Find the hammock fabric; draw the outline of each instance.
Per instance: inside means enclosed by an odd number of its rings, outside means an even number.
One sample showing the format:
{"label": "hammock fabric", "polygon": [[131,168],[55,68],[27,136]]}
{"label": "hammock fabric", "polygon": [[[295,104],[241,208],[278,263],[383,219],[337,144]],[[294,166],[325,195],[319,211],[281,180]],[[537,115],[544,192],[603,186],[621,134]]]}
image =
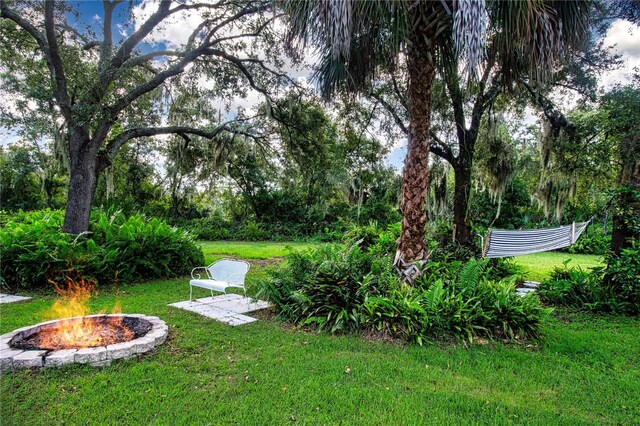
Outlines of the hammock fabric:
{"label": "hammock fabric", "polygon": [[588,221],[554,228],[550,228],[527,230],[519,230],[489,229],[487,237],[484,245],[483,256],[489,258],[508,257],[534,253],[548,251],[570,246],[576,242],[589,223]]}

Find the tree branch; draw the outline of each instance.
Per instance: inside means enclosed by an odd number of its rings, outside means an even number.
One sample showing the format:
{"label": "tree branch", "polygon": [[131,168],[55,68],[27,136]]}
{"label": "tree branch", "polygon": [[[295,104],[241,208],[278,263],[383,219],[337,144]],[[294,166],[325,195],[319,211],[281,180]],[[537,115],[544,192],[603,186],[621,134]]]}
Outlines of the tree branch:
{"label": "tree branch", "polygon": [[178,51],[172,50],[162,50],[158,51],[154,51],[143,55],[139,55],[132,58],[128,60],[122,65],[122,69],[131,68],[144,63],[154,58],[162,56],[170,56],[179,57],[183,56],[183,53]]}
{"label": "tree branch", "polygon": [[453,166],[455,165],[456,158],[453,153],[450,146],[440,139],[436,133],[430,130],[430,137],[433,139],[430,143],[430,149],[434,154],[443,159]]}
{"label": "tree branch", "polygon": [[404,108],[408,111],[408,106],[406,96],[400,91],[395,74],[392,74],[391,76],[393,88],[398,100]]}
{"label": "tree branch", "polygon": [[405,135],[408,135],[408,129],[404,122],[398,114],[396,110],[378,94],[371,92],[370,91],[369,96],[373,97],[378,102],[391,114],[396,124]]}
{"label": "tree branch", "polygon": [[118,1],[103,0],[104,17],[103,26],[103,40],[101,44],[99,64],[99,69],[102,69],[110,58],[113,43],[112,34],[112,20],[113,12],[118,3]]}
{"label": "tree branch", "polygon": [[255,81],[253,77],[249,71],[243,63],[243,60],[234,56],[229,54],[223,50],[211,48],[204,49],[204,54],[212,55],[223,58],[234,65],[245,77],[249,83],[252,88],[257,91],[264,95],[267,100],[271,100],[271,97],[267,90],[259,86]]}
{"label": "tree branch", "polygon": [[157,10],[143,23],[141,27],[127,38],[120,47],[109,63],[101,73],[102,77],[106,79],[107,71],[116,69],[129,59],[134,48],[158,25],[170,14],[170,6],[171,0],[161,0]]}
{"label": "tree branch", "polygon": [[45,27],[45,31],[48,47],[48,55],[51,66],[50,71],[52,71],[52,79],[54,83],[57,100],[63,114],[68,121],[71,122],[71,103],[68,97],[67,84],[62,60],[59,54],[57,41],[55,32],[54,11],[55,1],[47,1],[44,6],[45,8],[45,17],[44,21]]}
{"label": "tree branch", "polygon": [[110,141],[106,148],[107,154],[110,159],[114,158],[119,148],[130,140],[136,138],[154,136],[164,134],[176,134],[182,136],[189,134],[200,136],[205,138],[212,139],[225,130],[230,130],[228,127],[229,121],[211,130],[207,130],[186,126],[149,127],[137,128],[129,129],[122,132],[117,137]]}
{"label": "tree branch", "polygon": [[535,92],[525,80],[520,81],[530,94],[535,103],[541,107],[547,120],[555,127],[560,128],[571,129],[575,126],[568,121],[564,115],[550,100],[540,93]]}
{"label": "tree branch", "polygon": [[53,26],[53,1],[45,3],[46,12],[45,13],[45,24],[47,27],[47,35],[43,34],[33,25],[7,6],[6,0],[0,0],[0,17],[3,19],[8,19],[12,21],[32,36],[37,43],[44,57],[48,67],[50,75],[56,86],[56,96],[63,115],[67,120],[71,118],[71,110],[66,90],[66,84],[63,80],[64,91],[61,91],[57,84],[58,76],[58,69],[61,65],[60,59],[57,55],[57,46],[55,52],[58,62],[54,61],[52,52],[50,50],[50,43],[47,39],[49,33],[52,33],[55,41],[55,34]]}

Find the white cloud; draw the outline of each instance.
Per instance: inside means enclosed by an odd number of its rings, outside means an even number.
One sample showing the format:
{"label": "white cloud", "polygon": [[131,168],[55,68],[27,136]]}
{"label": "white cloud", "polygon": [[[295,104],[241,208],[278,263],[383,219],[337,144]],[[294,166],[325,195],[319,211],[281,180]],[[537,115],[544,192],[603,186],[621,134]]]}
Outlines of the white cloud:
{"label": "white cloud", "polygon": [[[193,30],[202,22],[202,16],[198,10],[190,10],[177,13],[168,18],[151,33],[144,40],[150,44],[165,43],[169,47],[174,48],[186,43]],[[159,3],[157,0],[145,0],[133,8],[132,13],[132,18],[136,30],[158,9]]]}
{"label": "white cloud", "polygon": [[17,142],[20,140],[20,136],[16,132],[14,129],[11,129],[0,126],[0,147],[9,145]]}
{"label": "white cloud", "polygon": [[636,57],[640,56],[640,28],[636,25],[628,21],[619,19],[613,22],[606,34],[604,41],[604,45],[607,47],[614,47],[615,54],[616,53],[627,55],[632,57]]}
{"label": "white cloud", "polygon": [[619,69],[610,71],[605,73],[600,77],[599,82],[600,88],[606,90],[617,84],[624,83],[629,81],[635,67],[640,67],[640,27],[626,20],[617,20],[612,23],[605,36],[604,41],[604,47],[611,47],[612,52],[620,55],[624,65]]}
{"label": "white cloud", "polygon": [[128,37],[129,34],[128,34],[126,25],[124,25],[120,23],[119,22],[116,26],[118,30],[118,33],[124,38]]}

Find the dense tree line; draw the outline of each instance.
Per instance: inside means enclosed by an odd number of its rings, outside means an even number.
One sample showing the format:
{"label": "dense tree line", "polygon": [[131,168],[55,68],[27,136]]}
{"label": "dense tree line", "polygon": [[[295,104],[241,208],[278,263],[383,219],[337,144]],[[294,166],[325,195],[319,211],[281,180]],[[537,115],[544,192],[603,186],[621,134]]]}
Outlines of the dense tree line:
{"label": "dense tree line", "polygon": [[[443,219],[453,225],[452,239],[463,245],[474,245],[474,234],[489,226],[529,227],[591,217],[617,191],[613,223],[613,251],[628,247],[637,236],[638,138],[637,81],[600,96],[595,89],[597,73],[618,66],[618,58],[609,56],[599,39],[613,15],[637,21],[637,14],[615,3],[583,1],[497,2],[275,2],[258,0],[208,3],[162,2],[130,34],[115,35],[114,11],[132,16],[132,9],[119,1],[105,1],[100,32],[82,28],[72,22],[73,7],[62,1],[0,1],[3,93],[16,101],[0,110],[1,124],[16,130],[21,142],[1,149],[2,209],[9,210],[49,207],[66,209],[63,231],[78,234],[87,230],[90,209],[99,205],[179,219],[217,217],[228,222],[297,229],[300,236],[373,220],[383,225],[402,220],[396,260],[407,267],[427,257],[424,235],[427,220]],[[325,103],[284,73],[284,53],[297,62],[305,45],[320,49],[314,76]],[[146,43],[145,39],[170,19],[186,12],[202,19],[186,41],[175,48]],[[401,178],[384,161],[396,138],[406,138],[408,147]],[[264,104],[254,112],[232,107],[230,101],[250,91],[259,94]],[[525,107],[539,115],[539,124],[525,128],[520,125]],[[564,90],[579,100],[570,111],[554,96]],[[285,32],[279,31],[276,22],[284,23]]]}

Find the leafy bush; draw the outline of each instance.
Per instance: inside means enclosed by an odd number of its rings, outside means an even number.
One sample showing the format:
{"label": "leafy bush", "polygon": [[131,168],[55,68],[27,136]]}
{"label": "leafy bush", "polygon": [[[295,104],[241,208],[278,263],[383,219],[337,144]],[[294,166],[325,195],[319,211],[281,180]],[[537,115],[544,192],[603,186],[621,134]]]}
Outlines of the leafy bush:
{"label": "leafy bush", "polygon": [[204,261],[203,254],[191,235],[183,229],[171,227],[159,219],[148,219],[140,214],[127,217],[118,212],[108,215],[103,212],[93,211],[89,233],[78,237],[62,233],[63,212],[59,211],[43,210],[26,213],[22,212],[8,218],[0,231],[1,255],[0,278],[4,287],[25,288],[45,287],[49,281],[62,281],[67,277],[93,279],[100,284],[115,282],[131,282],[135,280],[184,275],[195,265],[201,265]]}
{"label": "leafy bush", "polygon": [[368,225],[353,225],[344,233],[344,242],[347,244],[354,244],[359,246],[362,250],[366,250],[376,242],[383,230],[381,229],[376,221],[370,221]]}
{"label": "leafy bush", "polygon": [[241,233],[242,240],[251,241],[259,241],[268,239],[270,234],[266,231],[256,222],[251,221],[246,223]]}
{"label": "leafy bush", "polygon": [[422,344],[424,340],[436,337],[453,336],[469,339],[476,335],[482,335],[513,339],[538,337],[541,322],[547,313],[535,295],[519,296],[515,290],[515,279],[492,281],[486,278],[490,268],[485,261],[455,262],[451,264],[432,262],[426,263],[424,272],[412,287],[400,281],[391,266],[391,257],[382,249],[391,237],[393,230],[388,234],[382,233],[366,251],[356,243],[343,248],[327,246],[305,252],[289,254],[287,265],[270,272],[270,276],[260,283],[259,295],[270,301],[281,317],[303,326],[312,326],[333,332],[371,329],[384,334]]}
{"label": "leafy bush", "polygon": [[384,293],[397,279],[391,269],[390,263],[362,252],[357,246],[353,245],[343,250],[333,246],[326,246],[298,253],[294,252],[288,255],[287,266],[270,272],[271,277],[261,282],[258,294],[271,302],[282,317],[303,325],[316,324],[321,329],[327,329],[331,331],[351,331],[359,328],[361,307],[367,295],[376,295]]}
{"label": "leafy bush", "polygon": [[608,268],[594,268],[590,271],[585,271],[578,267],[569,267],[569,261],[565,262],[563,267],[554,269],[549,279],[544,281],[539,287],[538,292],[542,300],[547,303],[576,309],[633,314],[638,314],[640,310],[640,251],[635,248],[623,250],[622,255],[608,257]]}
{"label": "leafy bush", "polygon": [[632,314],[636,314],[640,313],[640,247],[636,247],[624,248],[619,256],[615,256],[611,255],[608,259],[608,263],[604,280],[605,287],[609,289],[611,293],[615,295],[617,301],[623,304],[622,310]]}
{"label": "leafy bush", "polygon": [[76,260],[80,258],[81,245],[68,234],[62,234],[60,230],[64,215],[59,211],[44,210],[29,213],[19,212],[13,216],[5,216],[5,222],[0,230],[0,278],[3,287],[15,288],[20,287],[41,287],[47,284],[48,280],[76,271],[81,273],[83,264],[77,264]]}
{"label": "leafy bush", "polygon": [[606,255],[611,245],[611,235],[604,235],[604,228],[595,224],[591,224],[575,243],[567,248],[568,253],[581,254],[585,254]]}

